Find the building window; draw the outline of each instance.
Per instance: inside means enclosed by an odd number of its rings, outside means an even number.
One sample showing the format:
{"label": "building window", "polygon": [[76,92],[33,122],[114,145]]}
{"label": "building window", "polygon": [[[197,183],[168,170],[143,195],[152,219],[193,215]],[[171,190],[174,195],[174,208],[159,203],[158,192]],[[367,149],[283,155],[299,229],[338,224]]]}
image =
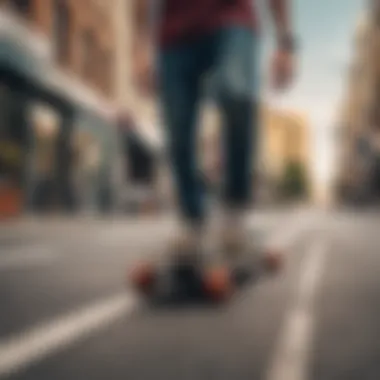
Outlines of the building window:
{"label": "building window", "polygon": [[106,96],[110,98],[113,94],[114,85],[112,77],[113,72],[112,68],[113,58],[109,49],[105,49],[98,46],[96,52],[96,61],[94,67],[96,74],[96,85],[102,92]]}
{"label": "building window", "polygon": [[56,58],[60,63],[65,64],[69,63],[70,51],[70,11],[67,4],[67,0],[54,0],[53,9],[53,36],[55,44]]}
{"label": "building window", "polygon": [[109,51],[106,50],[101,53],[101,66],[100,64],[101,69],[100,76],[101,82],[101,86],[104,92],[107,96],[112,96],[113,92],[112,69],[112,56]]}
{"label": "building window", "polygon": [[81,73],[83,77],[89,81],[94,81],[96,74],[94,67],[98,64],[96,54],[96,40],[94,32],[91,30],[86,30],[82,32],[81,39]]}
{"label": "building window", "polygon": [[30,0],[13,0],[9,1],[10,6],[19,14],[25,17],[27,17],[30,15],[31,11],[32,1]]}

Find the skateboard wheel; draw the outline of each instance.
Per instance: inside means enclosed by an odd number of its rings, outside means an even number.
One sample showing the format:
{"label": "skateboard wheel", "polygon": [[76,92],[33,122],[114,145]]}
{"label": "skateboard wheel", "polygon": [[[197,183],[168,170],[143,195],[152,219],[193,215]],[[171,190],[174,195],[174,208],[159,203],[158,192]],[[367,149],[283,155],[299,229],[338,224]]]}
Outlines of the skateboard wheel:
{"label": "skateboard wheel", "polygon": [[263,259],[264,259],[264,265],[266,269],[272,273],[276,273],[282,268],[283,264],[283,256],[280,251],[273,250],[269,250],[271,251],[266,252]]}
{"label": "skateboard wheel", "polygon": [[232,291],[232,284],[231,277],[229,271],[225,268],[216,268],[212,269],[205,274],[204,283],[205,290],[208,296],[210,296],[212,300],[217,301],[222,301],[226,299],[231,295]]}
{"label": "skateboard wheel", "polygon": [[153,265],[148,263],[142,263],[133,269],[130,278],[133,287],[139,291],[146,293],[150,291],[154,285],[155,279],[155,269]]}

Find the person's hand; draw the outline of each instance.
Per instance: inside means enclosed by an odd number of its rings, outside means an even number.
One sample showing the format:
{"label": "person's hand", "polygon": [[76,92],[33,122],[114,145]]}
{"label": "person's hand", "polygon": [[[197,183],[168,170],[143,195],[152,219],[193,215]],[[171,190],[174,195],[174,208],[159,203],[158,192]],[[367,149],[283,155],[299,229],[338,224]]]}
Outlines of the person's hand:
{"label": "person's hand", "polygon": [[153,52],[150,44],[142,43],[134,49],[132,73],[133,73],[133,81],[137,89],[141,94],[149,96],[155,91],[155,73]]}
{"label": "person's hand", "polygon": [[280,48],[275,51],[272,62],[271,69],[271,84],[274,89],[279,91],[288,89],[287,88],[291,85],[295,75],[295,59],[294,54],[290,51],[285,50]]}

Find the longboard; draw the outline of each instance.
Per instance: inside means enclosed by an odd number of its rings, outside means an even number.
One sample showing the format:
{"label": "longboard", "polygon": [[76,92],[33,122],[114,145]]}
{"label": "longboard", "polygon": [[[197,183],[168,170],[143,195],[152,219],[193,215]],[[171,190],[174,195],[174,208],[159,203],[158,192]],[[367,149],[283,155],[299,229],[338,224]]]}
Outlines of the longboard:
{"label": "longboard", "polygon": [[170,260],[168,255],[163,254],[151,259],[139,261],[128,275],[128,282],[137,293],[147,300],[171,300],[191,298],[195,298],[218,303],[227,301],[239,290],[264,273],[277,274],[283,265],[283,255],[277,250],[261,247],[256,247],[252,244],[247,247],[247,251],[237,257],[227,256],[216,250],[206,252],[191,263]]}

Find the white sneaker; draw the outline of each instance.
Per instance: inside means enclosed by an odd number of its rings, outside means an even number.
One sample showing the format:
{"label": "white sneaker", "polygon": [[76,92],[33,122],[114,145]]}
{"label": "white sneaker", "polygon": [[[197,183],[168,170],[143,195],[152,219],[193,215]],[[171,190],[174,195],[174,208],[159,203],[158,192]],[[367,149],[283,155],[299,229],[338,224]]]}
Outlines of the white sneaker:
{"label": "white sneaker", "polygon": [[197,259],[202,251],[203,245],[203,232],[201,228],[191,226],[187,226],[181,225],[176,233],[171,240],[169,250],[173,257],[172,258],[180,261],[184,260],[188,261],[188,260],[192,261]]}

